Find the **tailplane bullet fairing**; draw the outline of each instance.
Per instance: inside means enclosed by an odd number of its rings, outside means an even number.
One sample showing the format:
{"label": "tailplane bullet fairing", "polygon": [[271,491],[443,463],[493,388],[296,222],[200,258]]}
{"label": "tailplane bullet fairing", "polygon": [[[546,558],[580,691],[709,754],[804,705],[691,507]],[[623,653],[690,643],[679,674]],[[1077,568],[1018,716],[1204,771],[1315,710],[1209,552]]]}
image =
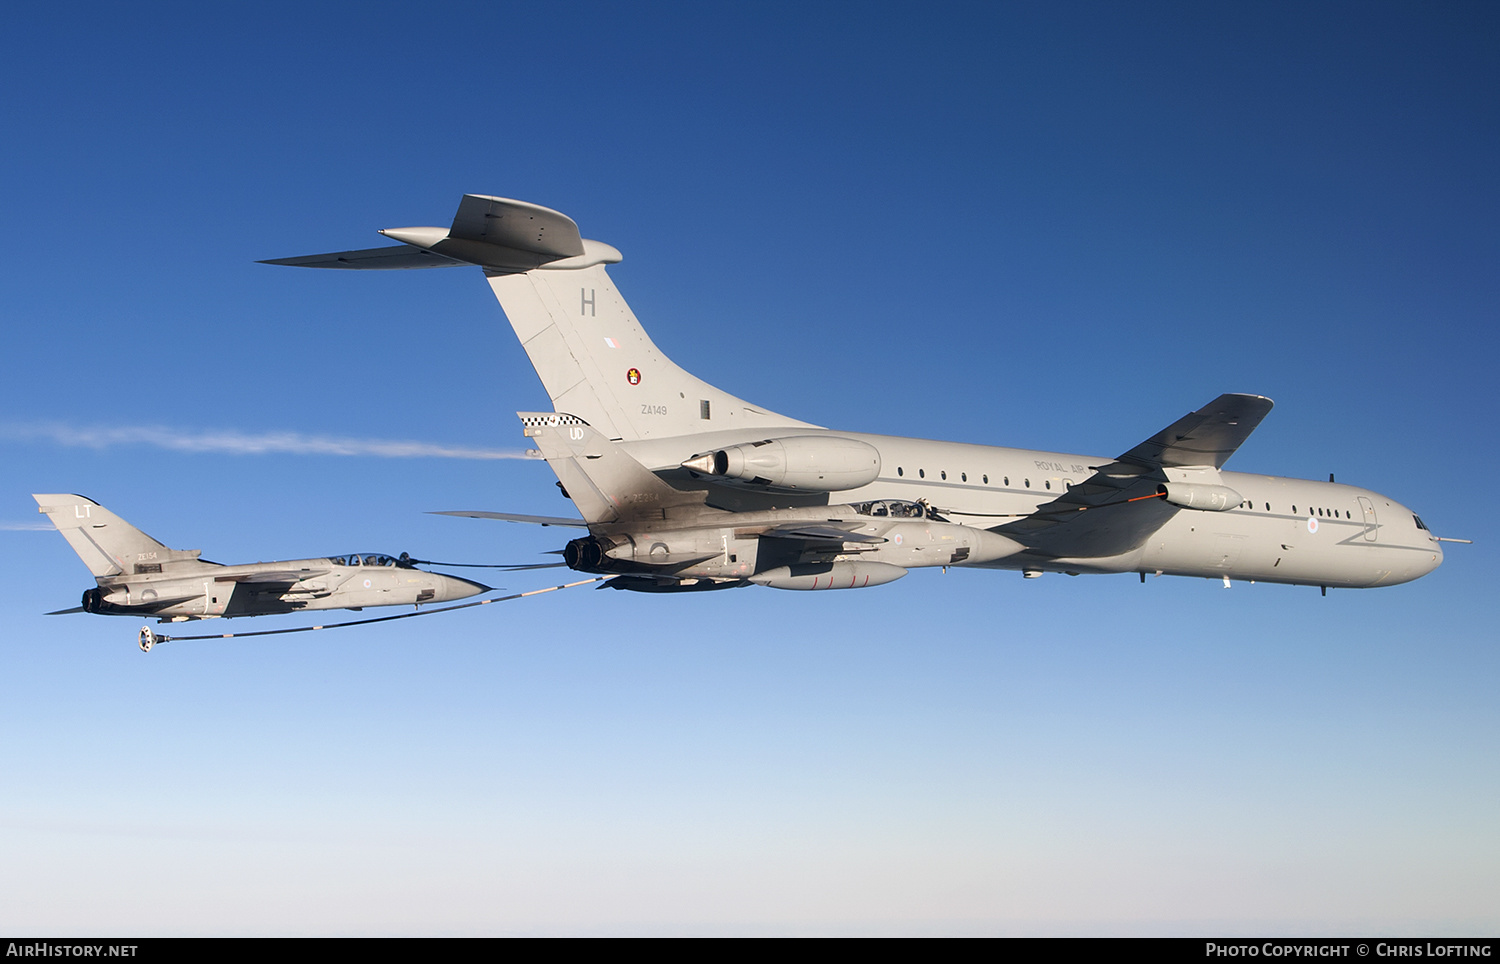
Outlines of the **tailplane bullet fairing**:
{"label": "tailplane bullet fairing", "polygon": [[[960,566],[1017,570],[1025,574],[1135,572],[1343,587],[1387,586],[1417,578],[1441,564],[1441,544],[1410,510],[1376,492],[1351,486],[1224,471],[1224,464],[1273,407],[1260,395],[1225,394],[1112,459],[834,431],[785,416],[722,391],[676,366],[650,339],[606,273],[622,256],[608,244],[583,239],[572,219],[544,207],[503,198],[466,195],[450,227],[386,229],[398,246],[277,260],[268,263],[346,269],[479,265],[542,382],[555,411],[521,414],[523,428],[552,468],[590,533],[567,544],[565,559],[577,570],[618,575],[611,586],[646,591],[686,591],[758,585],[789,589],[861,588],[891,582],[915,567]],[[474,510],[450,514],[561,524],[571,521]]]}
{"label": "tailplane bullet fairing", "polygon": [[66,494],[36,494],[34,499],[94,575],[97,586],[86,591],[78,608],[60,611],[155,617],[164,622],[206,618],[282,614],[296,611],[437,603],[461,599],[487,591],[488,587],[461,578],[415,569],[406,559],[371,553],[229,566],[201,560],[199,550],[172,550],[88,498]]}

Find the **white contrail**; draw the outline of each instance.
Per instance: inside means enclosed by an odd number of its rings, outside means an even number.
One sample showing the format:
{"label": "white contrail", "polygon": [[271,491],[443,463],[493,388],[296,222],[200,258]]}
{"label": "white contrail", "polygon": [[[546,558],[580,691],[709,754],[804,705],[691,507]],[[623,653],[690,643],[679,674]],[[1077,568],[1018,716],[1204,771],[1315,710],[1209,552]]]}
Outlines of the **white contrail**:
{"label": "white contrail", "polygon": [[287,454],[348,456],[371,456],[393,458],[443,458],[481,460],[518,459],[529,457],[522,451],[454,446],[416,441],[369,439],[308,435],[292,432],[245,433],[233,430],[190,432],[155,426],[105,427],[81,427],[58,423],[13,424],[0,425],[0,437],[24,441],[41,440],[64,446],[101,449],[119,446],[148,446],[182,452],[246,455]]}
{"label": "white contrail", "polygon": [[49,522],[0,522],[0,531],[52,531],[55,527]]}

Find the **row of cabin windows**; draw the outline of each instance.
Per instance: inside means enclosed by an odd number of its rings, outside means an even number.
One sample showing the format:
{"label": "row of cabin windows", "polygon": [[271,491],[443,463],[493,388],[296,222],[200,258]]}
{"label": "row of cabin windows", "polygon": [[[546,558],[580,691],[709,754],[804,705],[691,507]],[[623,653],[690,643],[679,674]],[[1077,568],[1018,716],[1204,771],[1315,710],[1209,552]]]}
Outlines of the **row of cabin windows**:
{"label": "row of cabin windows", "polygon": [[[988,486],[990,482],[987,474],[981,474],[981,483]],[[1009,476],[1002,478],[1001,486],[1010,487]],[[946,481],[948,477],[946,470],[940,470],[939,475],[940,479]],[[966,472],[960,472],[960,481],[967,482],[968,477]],[[899,477],[904,477],[904,467],[898,466],[897,473]],[[925,479],[925,469],[918,468],[918,477]],[[1030,489],[1031,485],[1030,479],[1024,479],[1023,486]],[[1049,490],[1052,488],[1050,480],[1044,482],[1044,487]]]}
{"label": "row of cabin windows", "polygon": [[[1352,519],[1352,512],[1348,510],[1338,510],[1309,507],[1307,511],[1310,515],[1315,514],[1321,517]],[[1241,503],[1240,508],[1254,509],[1254,503],[1248,500]],[[1266,511],[1272,511],[1271,504],[1268,502],[1264,504]],[[1297,514],[1297,506],[1292,504],[1291,509],[1292,514]]]}
{"label": "row of cabin windows", "polygon": [[[1315,512],[1320,517],[1344,518],[1352,520],[1352,513],[1348,510],[1337,510],[1318,508],[1308,508],[1309,515]],[[1254,503],[1248,500],[1241,503],[1241,508],[1254,509]],[[1009,476],[1004,476],[1001,483],[1005,488],[1010,486]],[[1024,487],[1029,489],[1031,485],[1030,478],[1022,479]],[[904,467],[898,466],[897,471],[898,477],[904,477]],[[982,474],[982,484],[989,485],[989,479],[987,474]],[[947,470],[941,470],[939,474],[942,480],[947,480]],[[918,468],[918,477],[925,479],[925,469]],[[960,476],[961,481],[968,482],[967,472],[962,472]],[[1051,490],[1051,481],[1047,479],[1044,483],[1044,489]],[[1265,505],[1265,511],[1271,511],[1271,506],[1268,501]],[[1294,504],[1290,509],[1293,514],[1297,514],[1297,508]]]}

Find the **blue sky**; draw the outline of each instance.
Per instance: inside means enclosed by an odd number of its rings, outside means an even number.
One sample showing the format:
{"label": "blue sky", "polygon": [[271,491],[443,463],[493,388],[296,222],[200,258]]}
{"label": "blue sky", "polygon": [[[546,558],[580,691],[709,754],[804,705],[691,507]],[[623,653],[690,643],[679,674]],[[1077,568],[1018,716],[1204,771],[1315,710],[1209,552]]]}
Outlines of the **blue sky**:
{"label": "blue sky", "polygon": [[[1500,299],[1500,18],[1490,4],[1358,4],[565,6],[555,12],[493,5],[77,6],[12,12],[0,37],[1,189],[9,229],[1,233],[0,542],[9,561],[0,741],[0,925],[13,932],[187,934],[805,933],[1494,933],[1500,930],[1500,716],[1495,705],[1495,525],[1481,488],[1497,469],[1489,407]],[[73,604],[90,580],[60,537],[37,529],[31,491],[89,494],[168,544],[231,562],[374,550],[437,558],[527,561],[561,543],[554,531],[422,515],[433,508],[565,513],[546,466],[534,462],[176,451],[138,442],[89,448],[56,441],[85,430],[300,435],[523,449],[513,414],[547,400],[477,271],[328,273],[264,267],[255,260],[378,244],[375,228],[446,223],[464,191],[516,197],[557,208],[626,254],[612,275],[662,349],[706,380],[779,411],[831,427],[1112,456],[1223,391],[1261,392],[1279,403],[1230,468],[1363,484],[1415,508],[1438,534],[1473,538],[1432,575],[1402,588],[1334,593],[1189,580],[922,572],[869,592],[802,594],[757,590],[663,598],[584,590],[368,629],[135,650],[131,620],[39,614]]]}

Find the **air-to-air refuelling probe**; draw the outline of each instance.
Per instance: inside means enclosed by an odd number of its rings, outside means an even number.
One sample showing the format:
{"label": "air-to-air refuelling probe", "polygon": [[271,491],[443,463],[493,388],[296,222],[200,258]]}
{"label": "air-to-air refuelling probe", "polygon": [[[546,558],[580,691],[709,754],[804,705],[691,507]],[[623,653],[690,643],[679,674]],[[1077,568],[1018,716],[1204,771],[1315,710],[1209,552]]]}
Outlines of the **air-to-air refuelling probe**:
{"label": "air-to-air refuelling probe", "polygon": [[485,586],[456,577],[415,569],[407,559],[378,554],[362,554],[227,566],[199,559],[200,550],[172,550],[93,501],[78,495],[36,494],[40,512],[47,515],[95,577],[98,586],[84,592],[81,606],[68,612],[157,617],[161,622],[208,618],[278,614],[308,610],[349,609],[400,604],[437,603],[465,598],[489,590]]}
{"label": "air-to-air refuelling probe", "polygon": [[916,567],[961,566],[1022,571],[1023,575],[1138,572],[1338,587],[1388,586],[1417,579],[1442,563],[1441,543],[1412,511],[1383,495],[1356,486],[1223,471],[1224,464],[1273,407],[1258,395],[1224,394],[1114,458],[839,432],[777,414],[717,389],[676,366],[653,344],[605,271],[622,256],[609,244],[583,239],[575,222],[557,211],[516,200],[468,194],[449,227],[384,229],[400,245],[271,261],[275,264],[354,269],[479,265],[553,402],[554,412],[520,413],[523,430],[549,464],[582,518],[545,518],[479,511],[449,514],[576,526],[589,531],[566,545],[565,559],[575,570],[611,575],[614,588],[653,592],[693,591],[756,585],[799,590],[857,588],[892,582]]}

